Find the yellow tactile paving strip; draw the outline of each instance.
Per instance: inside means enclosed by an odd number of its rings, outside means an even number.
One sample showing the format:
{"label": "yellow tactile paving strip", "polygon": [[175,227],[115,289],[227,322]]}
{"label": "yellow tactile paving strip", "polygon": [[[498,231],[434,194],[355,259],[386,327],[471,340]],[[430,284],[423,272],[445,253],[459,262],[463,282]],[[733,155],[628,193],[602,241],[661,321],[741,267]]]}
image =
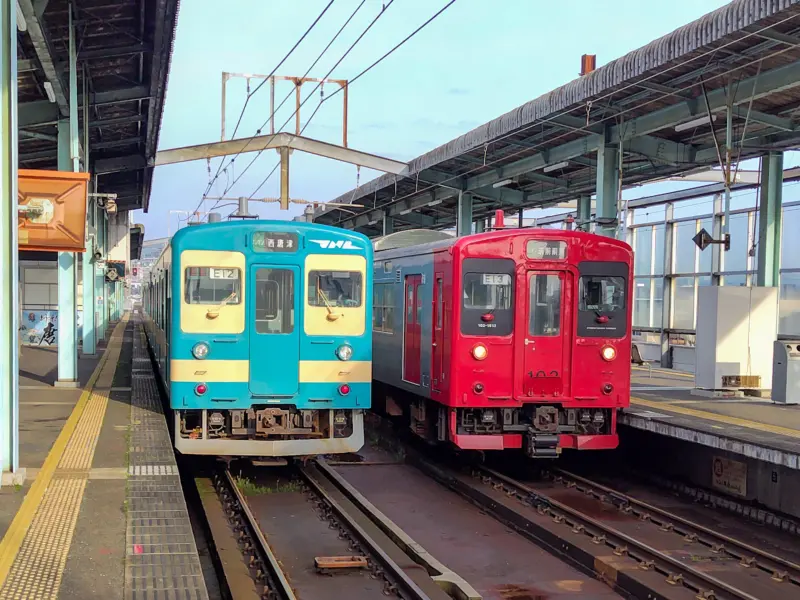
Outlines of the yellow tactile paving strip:
{"label": "yellow tactile paving strip", "polygon": [[108,403],[108,396],[121,350],[124,332],[128,319],[127,314],[114,330],[105,353],[88,383],[85,390],[53,446],[8,531],[0,544],[0,597],[4,600],[56,600],[94,454]]}
{"label": "yellow tactile paving strip", "polygon": [[794,438],[800,438],[800,431],[794,429],[761,423],[746,419],[678,406],[664,401],[654,401],[631,397],[631,406],[641,406],[662,412],[671,413],[700,418],[725,424],[747,428],[776,434]]}

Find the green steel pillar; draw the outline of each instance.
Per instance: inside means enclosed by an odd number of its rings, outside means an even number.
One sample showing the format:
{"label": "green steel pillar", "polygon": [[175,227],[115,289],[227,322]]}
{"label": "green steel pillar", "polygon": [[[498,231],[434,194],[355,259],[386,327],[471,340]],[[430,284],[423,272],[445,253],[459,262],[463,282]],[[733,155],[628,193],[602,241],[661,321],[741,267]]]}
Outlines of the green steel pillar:
{"label": "green steel pillar", "polygon": [[[58,376],[56,387],[78,387],[77,360],[77,263],[75,254],[66,252],[58,252],[58,324],[57,328],[58,356]],[[69,13],[69,119],[58,121],[58,170],[76,172],[80,170],[79,132],[77,92],[77,66],[74,30],[72,23],[71,7]]]}
{"label": "green steel pillar", "polygon": [[457,226],[457,235],[460,236],[468,235],[472,233],[472,195],[466,192],[459,192],[458,203]]}
{"label": "green steel pillar", "polygon": [[382,222],[382,234],[385,236],[390,234],[394,232],[394,221],[392,217],[388,215],[384,215]]}
{"label": "green steel pillar", "polygon": [[523,228],[524,226],[524,209],[520,209],[518,215],[518,228]]}
{"label": "green steel pillar", "polygon": [[17,36],[15,2],[3,1],[0,5],[0,93],[0,434],[0,473],[9,472],[13,474],[19,472],[18,404],[19,296],[17,213]]}
{"label": "green steel pillar", "polygon": [[485,219],[480,219],[476,221],[475,222],[474,227],[475,233],[481,233],[485,231],[485,226],[486,222]]}
{"label": "green steel pillar", "polygon": [[596,233],[610,237],[615,237],[617,229],[615,224],[618,217],[617,205],[619,186],[619,176],[618,153],[616,146],[605,145],[598,148],[598,158],[596,188],[597,204],[596,216],[597,222]]}
{"label": "green steel pillar", "polygon": [[759,214],[757,286],[778,286],[779,274],[781,250],[781,226],[782,204],[783,174],[783,152],[771,152],[763,157],[761,175],[761,190],[759,206]]}
{"label": "green steel pillar", "polygon": [[577,206],[577,219],[576,219],[578,228],[584,231],[589,231],[589,226],[591,219],[591,195],[582,195],[578,197]]}
{"label": "green steel pillar", "polygon": [[[106,334],[106,329],[107,317],[105,309],[107,296],[106,291],[104,270],[95,266],[95,310],[98,316],[97,321],[97,339],[104,341]],[[106,212],[95,205],[95,218],[97,225],[96,229],[98,238],[97,246],[102,255],[106,256],[105,227]]]}
{"label": "green steel pillar", "polygon": [[[93,258],[93,243],[89,236],[87,228],[85,251],[82,258],[83,278],[83,304],[82,353],[86,356],[94,356],[96,351],[95,309],[95,266]],[[94,202],[90,201],[87,207],[87,218],[91,224],[93,219]]]}

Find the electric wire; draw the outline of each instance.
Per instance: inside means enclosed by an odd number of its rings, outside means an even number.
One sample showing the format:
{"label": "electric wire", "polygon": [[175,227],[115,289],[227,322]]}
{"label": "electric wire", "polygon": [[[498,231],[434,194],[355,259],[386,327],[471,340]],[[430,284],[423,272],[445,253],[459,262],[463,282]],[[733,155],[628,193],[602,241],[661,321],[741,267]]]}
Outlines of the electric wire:
{"label": "electric wire", "polygon": [[[458,0],[450,0],[450,1],[396,45],[367,67],[360,72],[353,78],[348,81],[348,87],[352,86],[355,82],[379,64],[416,35],[423,29],[454,4]],[[343,89],[340,87],[331,94],[321,100],[301,130],[300,135],[304,132],[324,103],[338,94]],[[251,194],[248,198],[252,199],[267,182],[277,169],[279,162],[268,174]]]}

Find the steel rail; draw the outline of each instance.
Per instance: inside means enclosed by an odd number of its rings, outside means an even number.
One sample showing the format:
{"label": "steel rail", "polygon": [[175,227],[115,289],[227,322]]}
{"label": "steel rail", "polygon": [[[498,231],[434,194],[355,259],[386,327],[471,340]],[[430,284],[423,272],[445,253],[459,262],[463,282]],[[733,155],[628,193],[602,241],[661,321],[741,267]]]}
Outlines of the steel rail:
{"label": "steel rail", "polygon": [[226,487],[233,493],[238,509],[244,517],[246,526],[249,530],[252,537],[254,537],[258,547],[257,551],[268,572],[268,577],[262,577],[266,590],[263,598],[279,598],[283,600],[298,600],[289,583],[259,526],[255,517],[250,509],[244,496],[236,484],[234,478],[227,468],[224,473]]}
{"label": "steel rail", "polygon": [[677,534],[702,544],[717,552],[724,552],[737,559],[746,567],[755,567],[771,575],[775,580],[788,581],[795,585],[800,585],[800,565],[715,531],[709,528],[632,497],[606,486],[560,468],[552,468],[548,470],[555,476],[554,481],[563,483],[569,487],[569,481],[573,482],[575,488],[613,506],[622,512],[631,513],[660,525],[662,529],[673,531]]}
{"label": "steel rail", "polygon": [[534,490],[522,483],[489,468],[481,466],[476,469],[479,473],[484,473],[489,481],[494,480],[512,492],[527,497],[531,503],[551,515],[558,522],[564,522],[573,526],[573,532],[591,536],[596,543],[612,547],[617,554],[629,556],[640,563],[667,576],[669,583],[686,587],[698,593],[700,598],[719,598],[721,593],[727,597],[742,600],[757,600],[757,598],[713,576],[698,570],[606,524],[600,522],[567,505]]}
{"label": "steel rail", "polygon": [[[397,586],[405,600],[430,600],[429,596],[421,589],[417,585],[403,570],[356,521],[322,486],[315,476],[316,467],[306,465],[298,468],[300,474],[313,493],[323,500],[343,523],[358,539],[362,543],[373,559],[377,561]],[[342,492],[346,498],[348,493]]]}

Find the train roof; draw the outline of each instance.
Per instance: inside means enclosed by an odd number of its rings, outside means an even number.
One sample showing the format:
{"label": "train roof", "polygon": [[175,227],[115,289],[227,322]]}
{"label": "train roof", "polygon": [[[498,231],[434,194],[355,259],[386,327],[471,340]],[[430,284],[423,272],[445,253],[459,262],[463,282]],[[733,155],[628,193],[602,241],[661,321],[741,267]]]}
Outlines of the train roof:
{"label": "train roof", "polygon": [[[532,237],[542,239],[550,238],[563,239],[583,239],[587,242],[595,240],[632,252],[632,248],[624,241],[587,232],[557,229],[527,227],[525,228],[506,228],[458,237],[440,231],[436,232],[428,230],[407,230],[372,240],[376,258],[384,259],[428,253],[451,247],[460,249],[476,242],[510,238],[520,236]],[[440,235],[426,237],[426,233]]]}
{"label": "train roof", "polygon": [[294,221],[253,219],[207,223],[183,228],[175,233],[171,241],[172,245],[179,245],[183,239],[200,233],[205,234],[211,231],[217,231],[221,232],[240,229],[247,230],[268,226],[302,234],[323,232],[336,238],[343,239],[357,240],[366,247],[370,246],[369,239],[361,233],[323,224]]}

